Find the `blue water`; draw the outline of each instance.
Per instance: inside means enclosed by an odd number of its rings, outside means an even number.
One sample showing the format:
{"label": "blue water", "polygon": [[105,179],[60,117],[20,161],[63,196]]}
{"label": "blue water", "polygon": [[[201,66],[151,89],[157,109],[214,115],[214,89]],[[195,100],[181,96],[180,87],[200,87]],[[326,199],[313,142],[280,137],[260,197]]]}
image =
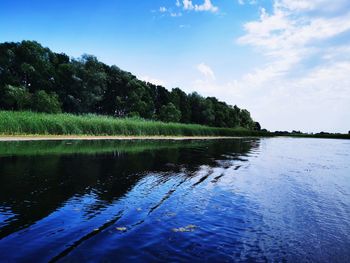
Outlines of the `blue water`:
{"label": "blue water", "polygon": [[[91,152],[50,153],[9,151],[1,155],[1,147],[30,148],[34,145],[16,143],[15,147],[9,143],[0,145],[0,262],[45,262],[49,261],[68,262],[233,262],[241,261],[258,262],[350,262],[350,141],[341,140],[285,138],[223,140],[173,143],[169,142],[156,142],[159,147],[151,147],[143,142],[131,142],[121,150],[102,151],[109,142],[96,145],[96,150]],[[57,147],[58,142],[49,142],[44,147]],[[59,147],[70,147],[70,143]]]}

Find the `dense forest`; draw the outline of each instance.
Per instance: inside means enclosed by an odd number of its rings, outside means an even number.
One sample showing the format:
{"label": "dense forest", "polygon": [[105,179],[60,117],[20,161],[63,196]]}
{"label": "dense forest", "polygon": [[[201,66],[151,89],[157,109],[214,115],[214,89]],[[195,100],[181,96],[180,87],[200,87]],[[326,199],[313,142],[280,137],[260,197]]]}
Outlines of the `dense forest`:
{"label": "dense forest", "polygon": [[116,66],[110,66],[98,61],[96,57],[89,55],[84,55],[77,59],[71,58],[65,54],[55,53],[34,41],[23,41],[19,43],[0,43],[0,108],[6,110],[27,110],[51,113],[65,112],[77,114],[91,113],[121,117],[138,117],[169,122],[194,123],[219,127],[243,127],[260,131],[260,124],[253,121],[248,111],[235,106],[231,106],[213,97],[205,98],[196,93],[187,94],[177,87],[170,91],[161,86],[139,80],[132,74],[122,70]]}

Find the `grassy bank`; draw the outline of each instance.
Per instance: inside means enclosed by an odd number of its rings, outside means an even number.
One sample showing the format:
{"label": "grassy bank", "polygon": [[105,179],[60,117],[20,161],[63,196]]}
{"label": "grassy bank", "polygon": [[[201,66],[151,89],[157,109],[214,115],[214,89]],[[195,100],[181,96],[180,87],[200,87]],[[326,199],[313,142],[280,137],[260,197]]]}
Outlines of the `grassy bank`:
{"label": "grassy bank", "polygon": [[166,136],[254,136],[261,135],[261,133],[241,128],[218,128],[192,124],[167,123],[156,121],[148,121],[140,119],[120,119],[106,116],[88,115],[79,116],[70,114],[51,114],[28,112],[22,112],[0,111],[0,134],[5,135],[97,135],[113,135],[136,136],[155,136],[159,135]]}

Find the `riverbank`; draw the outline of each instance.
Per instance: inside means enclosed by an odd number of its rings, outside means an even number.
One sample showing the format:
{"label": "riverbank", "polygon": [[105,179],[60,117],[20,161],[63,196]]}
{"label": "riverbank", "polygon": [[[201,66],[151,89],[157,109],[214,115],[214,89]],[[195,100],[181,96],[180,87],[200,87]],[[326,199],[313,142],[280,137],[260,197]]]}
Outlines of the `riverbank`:
{"label": "riverbank", "polygon": [[117,118],[106,116],[93,115],[53,114],[26,112],[0,111],[0,141],[17,141],[62,140],[189,140],[218,139],[244,137],[264,137],[281,136],[292,137],[315,138],[350,139],[350,134],[338,134],[320,133],[316,134],[294,133],[273,133],[266,131],[254,131],[238,127],[236,128],[224,128],[212,127],[195,124],[169,123],[131,118]]}
{"label": "riverbank", "polygon": [[110,140],[118,141],[125,140],[180,140],[178,141],[185,140],[209,140],[228,139],[243,138],[236,136],[237,137],[231,136],[83,136],[85,135],[80,136],[74,135],[75,136],[46,135],[44,136],[40,135],[34,136],[30,135],[14,136],[0,136],[0,141],[4,142],[15,141],[63,141],[67,140],[86,141]]}
{"label": "riverbank", "polygon": [[48,136],[54,135],[76,136],[119,136],[123,137],[156,136],[184,136],[182,137],[209,136],[229,137],[236,136],[261,136],[261,132],[253,131],[241,127],[234,128],[224,128],[212,127],[195,124],[169,123],[141,119],[127,118],[117,118],[106,116],[93,115],[89,114],[85,115],[61,114],[50,114],[30,112],[22,112],[0,111],[0,135],[8,136],[9,135],[13,136],[32,135]]}
{"label": "riverbank", "polygon": [[[155,140],[172,140],[176,141],[197,140],[215,140],[234,139],[248,137],[259,137],[257,136],[100,136],[78,135],[71,135],[69,136],[63,135],[5,135],[0,135],[0,142],[33,141],[67,141],[71,140],[78,141],[101,141],[105,140],[118,141],[126,141],[135,140],[139,141],[144,140],[150,141]],[[327,136],[307,135],[303,135],[295,136],[291,135],[277,136],[279,137],[302,138],[328,139],[350,139],[350,135],[343,134],[341,135]],[[270,137],[275,137],[271,132]]]}

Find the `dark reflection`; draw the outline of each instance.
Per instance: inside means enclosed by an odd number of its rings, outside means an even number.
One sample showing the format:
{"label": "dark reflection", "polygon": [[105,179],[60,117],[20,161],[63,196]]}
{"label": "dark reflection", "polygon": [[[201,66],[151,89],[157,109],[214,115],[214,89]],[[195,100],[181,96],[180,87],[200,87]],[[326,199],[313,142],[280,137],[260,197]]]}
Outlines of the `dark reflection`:
{"label": "dark reflection", "polygon": [[[252,140],[245,142],[241,140],[229,140],[225,141],[145,141],[103,141],[59,142],[30,142],[0,143],[0,203],[15,215],[6,221],[0,229],[0,238],[24,228],[47,216],[60,207],[68,200],[74,196],[81,196],[92,190],[100,202],[89,208],[87,213],[92,213],[91,216],[121,197],[130,190],[146,175],[152,172],[163,176],[170,172],[186,171],[186,176],[190,176],[201,165],[215,165],[217,159],[237,158],[246,154],[254,147],[258,147],[258,141]],[[201,184],[200,180],[195,184]]]}

